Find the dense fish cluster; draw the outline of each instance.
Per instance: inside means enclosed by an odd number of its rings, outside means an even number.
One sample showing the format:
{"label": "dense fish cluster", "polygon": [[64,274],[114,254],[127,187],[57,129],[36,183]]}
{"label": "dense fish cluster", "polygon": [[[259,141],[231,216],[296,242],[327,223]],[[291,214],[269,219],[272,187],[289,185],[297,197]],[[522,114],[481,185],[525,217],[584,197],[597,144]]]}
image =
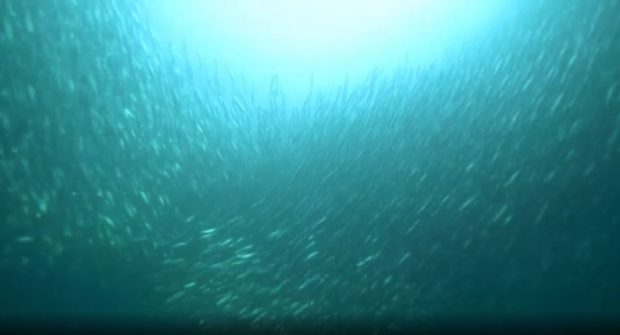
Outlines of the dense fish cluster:
{"label": "dense fish cluster", "polygon": [[191,319],[200,324],[225,320],[270,321],[406,320],[427,317],[568,314],[574,313],[620,315],[620,63],[620,2],[611,0],[523,1],[511,22],[427,68],[403,68],[393,73],[373,72],[365,82],[345,84],[336,92],[312,92],[303,106],[289,107],[275,77],[268,98],[256,100],[238,79],[220,69],[189,60],[186,51],[164,46],[153,36],[137,1],[5,0],[0,2],[0,312],[6,315],[148,316]]}

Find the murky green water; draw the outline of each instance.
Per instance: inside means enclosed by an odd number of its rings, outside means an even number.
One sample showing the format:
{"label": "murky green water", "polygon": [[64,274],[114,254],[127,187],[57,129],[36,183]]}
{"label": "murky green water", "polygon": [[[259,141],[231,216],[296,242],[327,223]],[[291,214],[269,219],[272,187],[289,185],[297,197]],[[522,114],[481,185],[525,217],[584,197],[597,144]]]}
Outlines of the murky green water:
{"label": "murky green water", "polygon": [[611,0],[524,1],[517,20],[434,67],[370,75],[367,82],[309,98],[302,108],[288,108],[275,82],[270,98],[259,101],[229,81],[227,73],[189,63],[182,52],[160,46],[154,41],[136,3],[121,1],[5,1],[0,4],[0,312],[6,317],[129,317],[179,318],[193,322],[227,319],[253,321],[409,320],[414,318],[568,316],[620,316],[620,53],[620,2]]}

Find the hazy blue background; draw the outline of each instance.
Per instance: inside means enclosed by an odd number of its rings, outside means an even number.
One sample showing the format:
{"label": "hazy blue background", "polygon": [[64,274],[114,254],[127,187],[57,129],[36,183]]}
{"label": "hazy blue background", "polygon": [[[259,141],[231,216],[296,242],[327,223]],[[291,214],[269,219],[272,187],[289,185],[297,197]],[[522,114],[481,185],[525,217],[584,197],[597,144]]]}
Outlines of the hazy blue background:
{"label": "hazy blue background", "polygon": [[[424,48],[417,32],[402,28],[413,24],[399,11],[395,26],[385,25],[376,35],[365,32],[357,55],[336,38],[338,57],[327,56],[332,47],[319,36],[308,36],[316,45],[289,58],[283,45],[271,45],[266,30],[247,19],[214,14],[235,11],[233,7],[208,6],[216,20],[189,32],[186,50],[174,37],[184,35],[182,25],[154,21],[152,1],[0,0],[0,316],[5,319],[114,320],[176,320],[192,324],[229,322],[278,323],[294,320],[315,324],[425,320],[581,320],[603,318],[618,320],[620,313],[620,75],[620,2],[615,0],[523,1],[507,3],[471,20],[479,23],[476,29],[438,26],[436,48]],[[301,99],[313,56],[323,93]],[[187,8],[177,10],[191,22],[204,20]],[[248,30],[264,33],[259,40],[237,37]],[[409,51],[411,64],[399,63],[401,47]],[[353,78],[349,84],[336,87],[348,70]],[[271,80],[271,70],[282,71],[279,83]],[[376,64],[385,71],[372,72]]]}

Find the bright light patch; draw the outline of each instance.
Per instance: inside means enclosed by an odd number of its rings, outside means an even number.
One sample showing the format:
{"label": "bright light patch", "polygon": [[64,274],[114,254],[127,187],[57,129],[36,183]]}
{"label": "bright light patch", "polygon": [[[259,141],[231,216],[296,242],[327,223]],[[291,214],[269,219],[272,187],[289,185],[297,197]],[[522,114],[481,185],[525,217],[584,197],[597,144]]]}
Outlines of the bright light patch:
{"label": "bright light patch", "polygon": [[406,58],[411,65],[426,64],[439,56],[452,45],[459,44],[486,28],[506,0],[175,0],[151,1],[155,28],[165,41],[186,43],[191,51],[200,54],[202,58],[226,65],[235,73],[248,79],[258,90],[265,90],[273,74],[278,75],[285,91],[293,96],[303,97],[307,93],[310,75],[314,76],[316,86],[329,88],[342,83],[347,76],[351,79],[362,78],[376,67],[390,69],[403,64]]}
{"label": "bright light patch", "polygon": [[351,48],[357,48],[365,41],[376,38],[376,35],[386,31],[390,24],[390,19],[394,19],[400,6],[394,1],[364,0],[352,0],[334,1],[326,0],[304,1],[277,0],[261,3],[249,2],[240,24],[242,31],[252,32],[249,36],[251,43],[269,53],[293,54],[297,57],[306,58],[321,57],[336,52],[345,52]]}

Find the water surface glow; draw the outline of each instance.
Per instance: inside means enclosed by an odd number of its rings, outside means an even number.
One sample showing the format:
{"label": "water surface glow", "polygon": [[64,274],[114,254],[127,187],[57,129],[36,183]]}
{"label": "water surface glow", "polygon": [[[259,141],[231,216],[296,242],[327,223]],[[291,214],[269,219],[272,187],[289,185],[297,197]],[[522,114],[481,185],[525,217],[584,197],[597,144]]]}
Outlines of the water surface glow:
{"label": "water surface glow", "polygon": [[152,23],[164,42],[179,46],[185,44],[192,54],[203,60],[217,62],[248,81],[259,94],[268,91],[271,78],[277,74],[289,100],[300,101],[308,94],[312,76],[315,87],[332,90],[347,79],[358,81],[364,78],[375,68],[390,70],[405,63],[414,66],[429,64],[445,54],[450,48],[480,36],[491,29],[506,10],[507,0],[438,0],[337,0],[294,1],[278,0],[234,0],[226,1],[192,0],[178,1],[158,0],[151,2]]}

